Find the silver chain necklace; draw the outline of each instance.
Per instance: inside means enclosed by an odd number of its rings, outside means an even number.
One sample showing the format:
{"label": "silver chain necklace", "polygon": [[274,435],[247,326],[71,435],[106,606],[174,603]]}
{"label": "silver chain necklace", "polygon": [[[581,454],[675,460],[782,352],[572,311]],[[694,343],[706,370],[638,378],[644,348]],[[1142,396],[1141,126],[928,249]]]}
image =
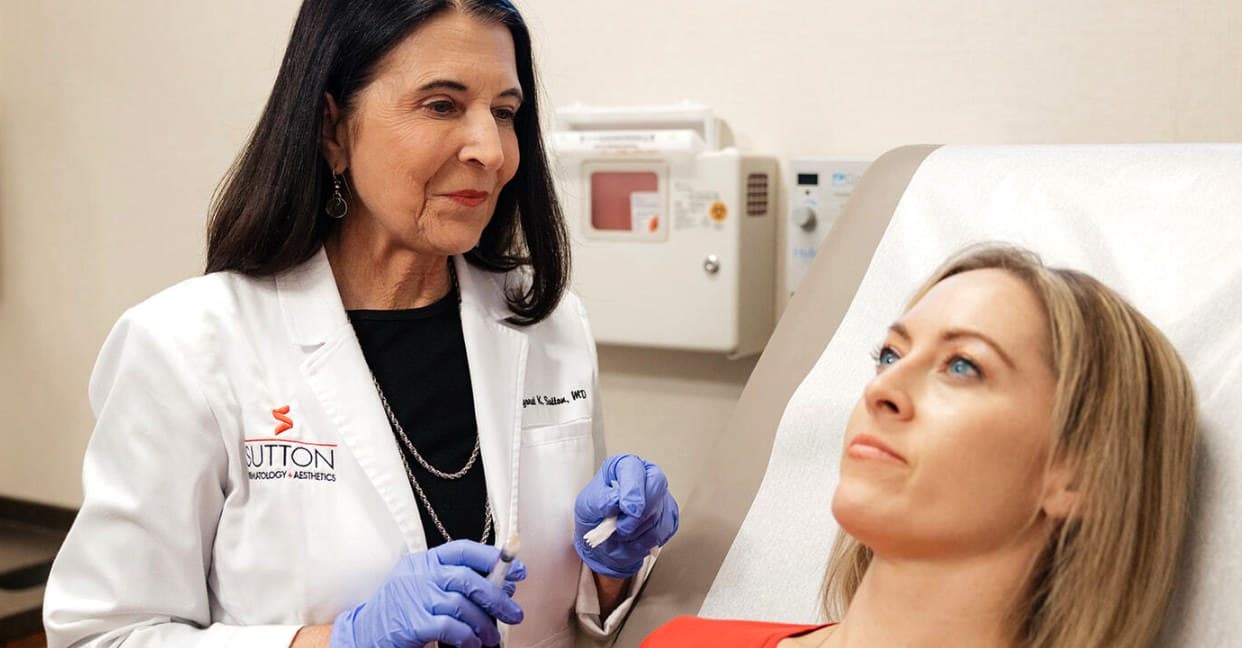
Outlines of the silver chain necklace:
{"label": "silver chain necklace", "polygon": [[[474,446],[467,462],[460,470],[451,473],[439,470],[426,461],[418,451],[398,420],[375,376],[372,373],[372,380],[393,431],[420,466],[435,476],[447,480],[457,480],[463,478],[475,464],[480,454],[480,442],[477,432]],[[446,542],[454,541],[434,510],[429,499],[414,474],[404,452],[399,452],[403,466],[413,488],[436,528]],[[485,496],[484,529],[479,543],[485,543],[492,531],[493,519],[489,498]],[[450,258],[449,266],[454,292],[457,292],[457,281],[455,269]]]}
{"label": "silver chain necklace", "polygon": [[410,453],[423,468],[437,477],[447,480],[454,480],[461,479],[473,466],[477,460],[480,453],[480,443],[477,434],[473,449],[467,462],[460,470],[450,473],[439,470],[426,461],[417,450],[399,422],[388,402],[374,375],[372,375],[372,379],[391,426]]}

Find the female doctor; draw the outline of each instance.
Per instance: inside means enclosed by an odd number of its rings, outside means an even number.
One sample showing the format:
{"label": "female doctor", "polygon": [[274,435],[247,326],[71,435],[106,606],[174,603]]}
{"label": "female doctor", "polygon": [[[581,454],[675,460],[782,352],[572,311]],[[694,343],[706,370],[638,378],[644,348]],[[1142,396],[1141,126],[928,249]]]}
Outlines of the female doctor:
{"label": "female doctor", "polygon": [[[206,274],[166,290],[124,313],[104,344],[88,389],[97,424],[86,454],[82,509],[54,565],[45,600],[45,624],[51,646],[350,646],[497,645],[550,647],[573,645],[572,618],[597,637],[614,631],[649,569],[652,552],[675,533],[678,513],[661,469],[630,454],[602,459],[596,357],[583,308],[566,289],[569,264],[565,235],[541,143],[530,40],[520,14],[505,0],[305,0],[261,120],[213,204]],[[507,538],[520,532],[520,557],[502,588],[485,580]],[[594,549],[581,536],[609,516],[617,516],[617,532]]]}

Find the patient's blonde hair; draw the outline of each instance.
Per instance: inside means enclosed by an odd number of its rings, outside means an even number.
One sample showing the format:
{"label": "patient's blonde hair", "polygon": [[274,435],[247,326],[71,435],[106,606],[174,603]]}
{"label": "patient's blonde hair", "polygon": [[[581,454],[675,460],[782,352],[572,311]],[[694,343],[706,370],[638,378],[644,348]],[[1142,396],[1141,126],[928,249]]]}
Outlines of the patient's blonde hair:
{"label": "patient's blonde hair", "polygon": [[[945,278],[975,269],[1004,269],[1025,282],[1040,299],[1048,315],[1050,360],[1057,381],[1049,462],[1069,461],[1076,471],[1077,513],[1061,526],[1030,574],[1029,590],[1019,593],[1013,615],[1017,644],[1034,648],[1144,647],[1153,643],[1174,586],[1177,560],[1187,524],[1196,442],[1196,404],[1191,378],[1174,348],[1154,325],[1116,293],[1088,275],[1072,270],[1046,267],[1035,253],[1009,246],[987,244],[968,248],[948,260],[917,292],[907,309]],[[830,618],[842,618],[870,563],[872,551],[842,531],[837,536],[824,582],[823,603]]]}

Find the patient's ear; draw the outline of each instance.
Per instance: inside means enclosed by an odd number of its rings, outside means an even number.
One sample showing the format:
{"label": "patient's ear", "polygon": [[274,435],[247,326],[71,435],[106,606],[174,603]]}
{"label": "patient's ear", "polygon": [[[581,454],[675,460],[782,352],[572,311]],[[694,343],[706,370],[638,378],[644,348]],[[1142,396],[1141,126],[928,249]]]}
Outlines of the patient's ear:
{"label": "patient's ear", "polygon": [[1078,489],[1077,471],[1069,461],[1059,461],[1050,468],[1045,477],[1044,491],[1041,502],[1041,512],[1049,518],[1062,521],[1079,517],[1081,513],[1081,493]]}

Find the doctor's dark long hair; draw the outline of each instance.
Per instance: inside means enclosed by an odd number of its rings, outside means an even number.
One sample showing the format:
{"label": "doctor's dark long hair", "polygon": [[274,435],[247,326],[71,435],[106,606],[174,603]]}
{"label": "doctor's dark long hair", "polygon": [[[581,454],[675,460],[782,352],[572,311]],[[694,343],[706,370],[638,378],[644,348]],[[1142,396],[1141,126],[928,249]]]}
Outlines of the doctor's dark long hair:
{"label": "doctor's dark long hair", "polygon": [[456,10],[485,21],[507,26],[514,42],[517,71],[524,102],[514,121],[521,161],[515,176],[500,192],[493,217],[483,231],[478,246],[464,255],[470,264],[494,272],[506,272],[525,266],[530,269],[530,282],[507,296],[514,324],[531,325],[548,316],[557,305],[568,282],[570,261],[567,236],[543,147],[529,32],[516,8],[506,0],[304,0],[269,100],[247,144],[225,177],[212,202],[208,229],[207,272],[230,270],[256,276],[271,275],[296,266],[313,256],[335,226],[323,209],[332,188],[331,171],[321,153],[320,138],[326,91],[346,111],[369,80],[379,60],[422,23],[441,12]]}

